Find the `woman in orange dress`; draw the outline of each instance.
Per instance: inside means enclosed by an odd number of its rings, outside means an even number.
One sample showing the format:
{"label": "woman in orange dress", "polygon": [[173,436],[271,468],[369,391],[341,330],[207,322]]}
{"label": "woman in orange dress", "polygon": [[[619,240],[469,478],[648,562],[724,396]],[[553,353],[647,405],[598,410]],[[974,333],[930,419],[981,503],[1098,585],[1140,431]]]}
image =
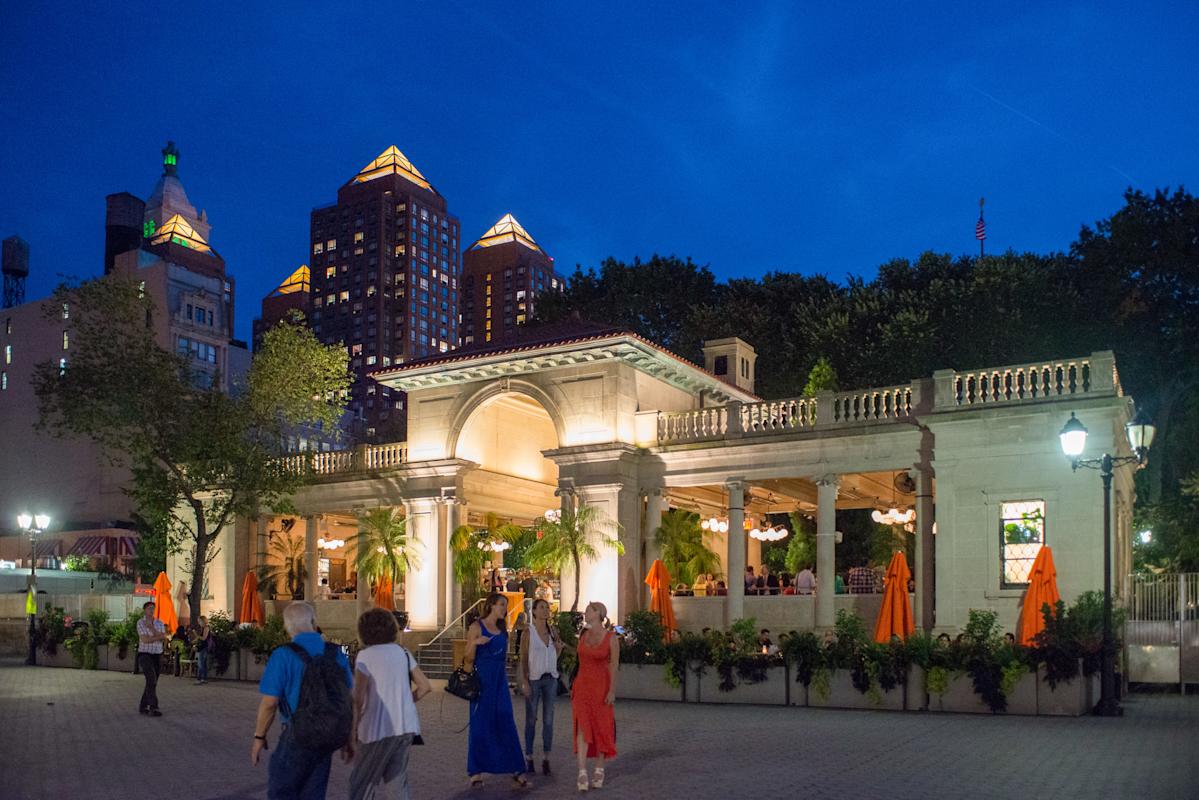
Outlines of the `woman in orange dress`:
{"label": "woman in orange dress", "polygon": [[[585,628],[579,638],[577,650],[579,667],[577,676],[572,684],[573,744],[578,764],[577,790],[583,791],[604,786],[604,760],[616,756],[614,707],[616,679],[619,659],[619,646],[617,637],[605,627],[606,607],[600,602],[590,602],[584,610]],[[586,762],[589,757],[595,760],[594,774],[589,779]]]}

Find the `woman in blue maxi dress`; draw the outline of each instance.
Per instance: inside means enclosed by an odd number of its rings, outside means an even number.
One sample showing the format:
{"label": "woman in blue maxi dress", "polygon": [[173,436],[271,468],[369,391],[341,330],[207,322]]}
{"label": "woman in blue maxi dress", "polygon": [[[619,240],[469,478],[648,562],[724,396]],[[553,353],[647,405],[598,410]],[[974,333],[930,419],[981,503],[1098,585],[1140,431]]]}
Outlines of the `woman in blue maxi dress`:
{"label": "woman in blue maxi dress", "polygon": [[484,604],[482,617],[468,629],[466,659],[468,665],[473,661],[480,688],[479,698],[471,703],[470,712],[467,769],[472,786],[481,785],[483,773],[512,775],[514,783],[521,787],[529,785],[523,775],[525,763],[514,717],[506,670],[508,636],[506,628],[507,600],[503,595],[491,594]]}

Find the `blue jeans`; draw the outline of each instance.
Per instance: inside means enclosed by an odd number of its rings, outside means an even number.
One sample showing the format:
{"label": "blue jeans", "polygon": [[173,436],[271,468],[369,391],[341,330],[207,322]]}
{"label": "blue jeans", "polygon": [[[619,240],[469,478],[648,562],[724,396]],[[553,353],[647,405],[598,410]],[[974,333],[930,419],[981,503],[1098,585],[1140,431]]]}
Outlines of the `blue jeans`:
{"label": "blue jeans", "polygon": [[321,753],[297,747],[286,725],[278,740],[275,751],[270,760],[268,770],[268,800],[325,800],[333,753]]}
{"label": "blue jeans", "polygon": [[202,645],[196,650],[197,660],[197,680],[207,680],[208,674],[208,661],[209,653],[206,645]]}
{"label": "blue jeans", "polygon": [[530,692],[525,698],[525,755],[532,757],[538,702],[542,708],[542,730],[543,752],[548,753],[552,750],[554,712],[557,693],[557,679],[553,675],[530,681]]}

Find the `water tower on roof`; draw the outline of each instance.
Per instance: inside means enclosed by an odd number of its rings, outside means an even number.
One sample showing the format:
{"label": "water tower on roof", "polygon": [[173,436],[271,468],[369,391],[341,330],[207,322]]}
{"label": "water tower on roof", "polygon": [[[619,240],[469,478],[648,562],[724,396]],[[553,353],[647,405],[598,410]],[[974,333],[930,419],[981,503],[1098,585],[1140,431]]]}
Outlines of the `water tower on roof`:
{"label": "water tower on roof", "polygon": [[2,241],[3,307],[7,308],[23,304],[25,295],[25,284],[29,271],[29,244],[15,235]]}

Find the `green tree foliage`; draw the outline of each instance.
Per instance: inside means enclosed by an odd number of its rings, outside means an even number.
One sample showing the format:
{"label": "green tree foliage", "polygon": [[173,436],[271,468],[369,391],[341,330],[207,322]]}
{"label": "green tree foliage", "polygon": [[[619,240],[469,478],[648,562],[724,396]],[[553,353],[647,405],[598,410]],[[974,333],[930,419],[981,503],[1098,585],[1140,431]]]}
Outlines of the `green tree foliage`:
{"label": "green tree foliage", "polygon": [[265,559],[258,569],[258,579],[268,595],[285,594],[296,599],[302,599],[307,570],[305,555],[305,544],[303,535],[285,530],[271,535],[266,554],[273,558]]}
{"label": "green tree foliage", "polygon": [[345,349],[321,344],[309,330],[293,320],[268,331],[244,381],[229,395],[218,390],[219,383],[195,371],[190,360],[164,348],[155,335],[156,321],[163,313],[134,280],[110,275],[100,280],[60,287],[45,308],[46,315],[69,330],[71,345],[67,369],[51,361],[37,365],[34,381],[40,412],[39,428],[57,436],[86,438],[97,442],[112,461],[129,467],[133,477],[129,492],[146,519],[169,518],[175,546],[184,545],[192,563],[190,606],[199,609],[210,549],[219,533],[239,515],[254,513],[261,507],[285,511],[291,494],[310,477],[303,469],[282,470],[277,459],[295,427],[317,426],[333,431],[342,413],[349,384]]}
{"label": "green tree foliage", "polygon": [[790,513],[789,518],[791,534],[787,541],[787,548],[785,558],[785,566],[787,571],[794,575],[806,568],[814,568],[816,563],[815,521],[797,513]]}
{"label": "green tree foliage", "polygon": [[[453,554],[453,573],[463,592],[463,601],[465,606],[473,605],[481,597],[480,582],[482,569],[492,559],[494,551],[489,548],[490,543],[506,542],[512,544],[526,538],[526,530],[508,520],[503,519],[492,512],[488,512],[481,527],[461,525],[451,534],[450,547]],[[523,559],[528,562],[527,548]]]}
{"label": "green tree foliage", "polygon": [[838,390],[838,382],[836,372],[829,360],[821,356],[811,370],[803,391],[805,397],[814,397],[820,392]]}
{"label": "green tree foliage", "polygon": [[595,506],[581,506],[576,509],[565,509],[554,519],[538,518],[533,527],[540,532],[541,538],[528,550],[528,557],[535,569],[546,569],[561,573],[568,567],[572,569],[575,582],[575,589],[571,612],[576,613],[580,595],[581,564],[583,560],[592,561],[601,555],[597,546],[614,549],[619,554],[624,554],[624,546],[619,537],[619,525],[602,514]]}
{"label": "green tree foliage", "polygon": [[702,530],[700,514],[680,509],[671,509],[662,515],[661,524],[654,532],[655,542],[661,553],[661,559],[674,584],[683,583],[691,587],[699,574],[718,574],[720,567],[720,558],[708,545],[705,538],[711,535]]}
{"label": "green tree foliage", "polygon": [[359,582],[359,591],[365,590],[365,581],[391,580],[393,584],[399,582],[409,569],[420,566],[420,542],[408,536],[406,529],[407,520],[399,509],[387,508],[378,508],[359,517],[359,532],[350,539],[357,555]]}

